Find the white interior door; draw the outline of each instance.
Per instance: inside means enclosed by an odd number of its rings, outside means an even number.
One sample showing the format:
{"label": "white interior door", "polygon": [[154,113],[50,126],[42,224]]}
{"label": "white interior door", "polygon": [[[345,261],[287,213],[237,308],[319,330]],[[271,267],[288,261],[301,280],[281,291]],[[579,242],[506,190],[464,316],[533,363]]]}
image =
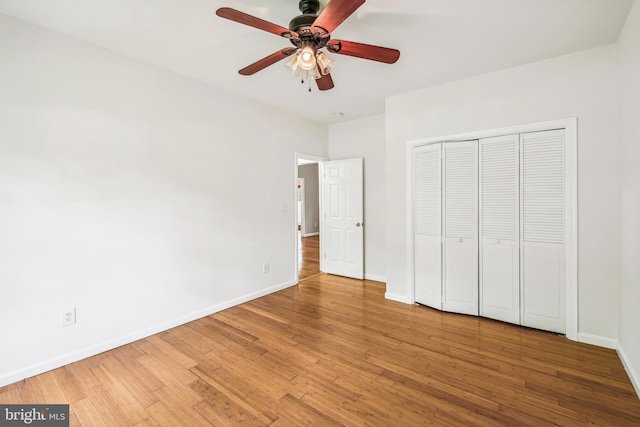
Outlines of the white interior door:
{"label": "white interior door", "polygon": [[442,310],[442,234],[441,143],[416,148],[414,152],[414,268],[415,301],[428,306]]}
{"label": "white interior door", "polygon": [[478,147],[477,140],[443,144],[443,216],[444,220],[443,263],[443,310],[474,315],[478,315]]}
{"label": "white interior door", "polygon": [[491,318],[520,325],[519,229],[519,135],[510,135],[479,140],[480,167],[480,265],[479,276],[480,294],[480,315]]}
{"label": "white interior door", "polygon": [[323,201],[322,205],[324,222],[322,239],[323,245],[324,268],[327,273],[360,279],[364,278],[363,235],[363,162],[362,158],[341,160],[323,162]]}
{"label": "white interior door", "polygon": [[564,130],[525,133],[520,136],[521,167],[521,253],[522,325],[556,332],[564,333],[566,328],[565,315],[565,235],[564,212],[565,203],[564,166]]}

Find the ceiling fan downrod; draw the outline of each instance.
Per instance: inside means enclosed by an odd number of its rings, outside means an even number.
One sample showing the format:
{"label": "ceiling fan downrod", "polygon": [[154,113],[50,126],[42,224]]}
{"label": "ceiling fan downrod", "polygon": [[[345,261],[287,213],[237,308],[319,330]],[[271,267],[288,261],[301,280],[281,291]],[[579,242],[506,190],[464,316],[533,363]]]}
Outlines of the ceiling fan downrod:
{"label": "ceiling fan downrod", "polygon": [[301,0],[299,3],[299,10],[304,14],[308,14],[317,15],[318,10],[320,5],[318,0]]}

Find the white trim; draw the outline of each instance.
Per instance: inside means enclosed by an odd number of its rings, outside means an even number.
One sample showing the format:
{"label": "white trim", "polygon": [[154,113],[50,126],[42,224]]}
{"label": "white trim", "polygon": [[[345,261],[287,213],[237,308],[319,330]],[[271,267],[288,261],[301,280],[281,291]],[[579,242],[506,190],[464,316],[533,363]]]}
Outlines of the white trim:
{"label": "white trim", "polygon": [[601,347],[612,349],[618,349],[619,345],[618,341],[614,339],[592,334],[587,333],[579,332],[577,341],[583,343],[589,344]]}
{"label": "white trim", "polygon": [[627,356],[622,346],[620,344],[617,349],[618,354],[628,375],[631,382],[639,398],[640,398],[640,378],[637,372],[634,371],[633,366],[629,361]]}
{"label": "white trim", "polygon": [[406,251],[407,255],[406,260],[406,269],[409,279],[409,288],[408,297],[403,296],[398,299],[398,296],[390,297],[385,294],[385,298],[410,304],[415,304],[415,264],[414,215],[415,185],[414,187],[415,177],[414,163],[415,159],[415,148],[420,144],[412,144],[410,142],[407,144],[405,165],[407,165],[406,172],[407,191],[405,191],[406,203],[407,208],[406,211]]}
{"label": "white trim", "polygon": [[[299,194],[296,200],[296,216],[298,220],[298,224],[300,228],[298,232],[303,233],[306,229],[306,209],[305,178],[299,177],[298,175],[297,183]],[[300,203],[300,207],[299,218],[298,216],[298,203]]]}
{"label": "white trim", "polygon": [[493,137],[502,136],[518,133],[524,133],[566,128],[572,125],[577,125],[577,117],[571,117],[571,118],[524,124],[492,129],[481,130],[456,134],[439,136],[420,139],[408,140],[407,144],[412,147],[442,142],[454,142]]}
{"label": "white trim", "polygon": [[566,337],[572,340],[578,340],[578,240],[577,189],[577,117],[565,119],[565,191],[565,269],[566,307],[565,311]]}
{"label": "white trim", "polygon": [[373,274],[369,274],[365,273],[364,277],[366,281],[367,280],[379,282],[386,283],[387,280],[385,276],[381,276]]}
{"label": "white trim", "polygon": [[238,305],[296,285],[298,281],[290,281],[215,305],[147,328],[135,331],[117,338],[93,345],[20,369],[4,373],[0,378],[0,387],[49,371],[133,342],[210,315]]}
{"label": "white trim", "polygon": [[301,160],[300,164],[322,163],[322,162],[327,160],[327,158],[322,156],[313,155],[304,153],[300,153],[296,152],[295,154],[296,162],[296,166],[298,166],[298,160]]}
{"label": "white trim", "polygon": [[312,233],[304,234],[300,237],[306,238],[304,237],[308,237],[319,236],[319,232],[316,232]]}
{"label": "white trim", "polygon": [[406,296],[390,298],[399,301],[408,301],[411,305],[415,300],[414,278],[413,213],[413,174],[412,157],[415,147],[436,143],[468,140],[557,129],[565,129],[565,186],[566,190],[565,205],[565,256],[566,263],[565,278],[566,304],[565,317],[566,327],[565,336],[574,341],[578,341],[578,240],[577,193],[577,117],[572,117],[563,119],[517,125],[513,126],[411,140],[407,141],[406,152],[406,219],[407,223],[406,232],[406,270],[408,274],[408,291]]}

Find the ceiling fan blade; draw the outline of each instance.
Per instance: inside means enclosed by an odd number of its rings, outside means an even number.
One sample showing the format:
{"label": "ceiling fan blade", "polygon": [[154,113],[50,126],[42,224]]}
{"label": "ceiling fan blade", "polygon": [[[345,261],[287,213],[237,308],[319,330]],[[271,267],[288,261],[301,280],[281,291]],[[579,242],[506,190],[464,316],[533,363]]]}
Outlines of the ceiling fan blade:
{"label": "ceiling fan blade", "polygon": [[358,9],[361,5],[365,3],[365,0],[331,0],[326,7],[316,19],[313,24],[313,27],[320,27],[324,29],[329,33],[332,33],[338,26]]}
{"label": "ceiling fan blade", "polygon": [[334,85],[332,78],[330,74],[322,75],[322,73],[320,79],[316,79],[316,82],[319,90],[323,91],[331,89],[335,86]]}
{"label": "ceiling fan blade", "polygon": [[395,63],[399,59],[400,53],[398,50],[389,48],[342,40],[330,40],[327,44],[327,48],[330,52],[345,55],[371,60],[391,64]]}
{"label": "ceiling fan blade", "polygon": [[295,32],[288,29],[245,13],[228,7],[218,8],[216,12],[217,15],[223,18],[246,25],[287,38],[298,38],[298,34]]}
{"label": "ceiling fan blade", "polygon": [[295,53],[297,50],[297,48],[287,48],[276,52],[246,67],[240,70],[239,69],[239,73],[246,76],[251,75]]}

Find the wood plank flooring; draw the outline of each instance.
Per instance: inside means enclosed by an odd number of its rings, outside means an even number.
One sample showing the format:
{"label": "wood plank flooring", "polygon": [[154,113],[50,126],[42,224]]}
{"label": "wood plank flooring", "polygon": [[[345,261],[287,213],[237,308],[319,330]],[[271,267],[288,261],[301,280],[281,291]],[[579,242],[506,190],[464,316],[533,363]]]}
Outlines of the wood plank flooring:
{"label": "wood plank flooring", "polygon": [[384,300],[385,284],[355,280],[322,274],[306,279],[296,286],[0,389],[0,403],[70,403],[72,426],[365,426],[640,426],[640,403],[615,351],[569,341],[561,336],[478,318],[439,312],[428,308]]}
{"label": "wood plank flooring", "polygon": [[556,335],[478,318],[452,314],[384,300],[385,284],[354,280],[322,274],[303,281],[299,285],[50,372],[0,389],[0,403],[71,403],[71,426],[218,426],[247,425],[264,426],[337,425],[540,426],[577,426],[581,425],[626,426],[640,425],[640,403],[615,351],[577,343]]}
{"label": "wood plank flooring", "polygon": [[298,246],[298,264],[299,280],[303,280],[321,273],[320,269],[319,236],[311,236],[309,237],[299,237]]}

